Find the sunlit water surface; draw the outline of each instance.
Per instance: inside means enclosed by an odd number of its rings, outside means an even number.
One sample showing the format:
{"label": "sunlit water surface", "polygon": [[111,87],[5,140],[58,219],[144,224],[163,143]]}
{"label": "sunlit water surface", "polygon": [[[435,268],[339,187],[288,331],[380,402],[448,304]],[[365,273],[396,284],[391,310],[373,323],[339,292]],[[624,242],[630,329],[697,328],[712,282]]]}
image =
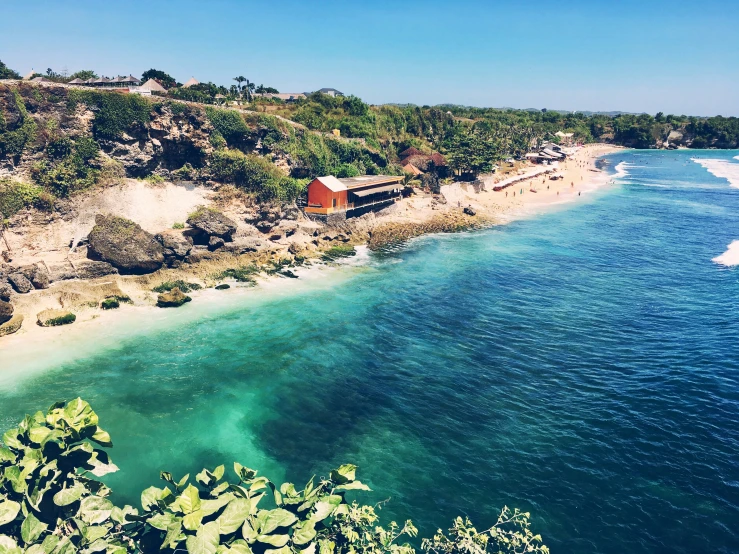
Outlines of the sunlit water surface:
{"label": "sunlit water surface", "polygon": [[384,520],[413,518],[426,536],[458,514],[468,514],[482,528],[504,504],[531,510],[535,528],[556,553],[739,552],[739,269],[711,262],[739,237],[739,191],[729,183],[737,152],[623,152],[609,157],[611,172],[620,163],[617,183],[551,212],[481,232],[429,237],[305,281],[245,293],[231,290],[135,325],[130,322],[28,354],[0,349],[1,364],[15,371],[0,387],[0,423],[7,429],[25,413],[78,394],[91,402],[115,440],[112,456],[122,470],[110,480],[119,500],[133,502],[164,468],[178,475],[235,459],[277,480],[304,481],[346,461],[360,465],[359,477],[374,489],[368,500],[392,499],[382,512]]}

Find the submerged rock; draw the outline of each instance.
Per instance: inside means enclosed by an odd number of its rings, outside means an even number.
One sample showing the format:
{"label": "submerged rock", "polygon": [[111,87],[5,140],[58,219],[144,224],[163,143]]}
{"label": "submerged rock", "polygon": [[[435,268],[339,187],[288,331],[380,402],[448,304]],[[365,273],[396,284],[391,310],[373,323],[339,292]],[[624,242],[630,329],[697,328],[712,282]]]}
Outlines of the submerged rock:
{"label": "submerged rock", "polygon": [[89,235],[89,244],[88,253],[95,259],[110,263],[122,273],[140,274],[153,272],[161,268],[164,262],[164,248],[152,235],[130,220],[110,215],[97,215],[96,223]]}
{"label": "submerged rock", "polygon": [[24,318],[24,316],[20,314],[16,314],[9,320],[4,323],[0,324],[0,337],[15,333],[21,328]]}
{"label": "submerged rock", "polygon": [[49,309],[50,310],[45,310],[37,314],[37,322],[39,326],[46,327],[65,325],[73,323],[76,319],[76,315],[67,310]]}
{"label": "submerged rock", "polygon": [[175,287],[169,292],[158,295],[157,306],[164,308],[167,307],[178,307],[192,300],[190,296],[184,294],[180,289]]}
{"label": "submerged rock", "polygon": [[12,318],[14,310],[14,307],[10,303],[0,300],[0,324],[4,323]]}
{"label": "submerged rock", "polygon": [[8,275],[8,280],[12,286],[18,293],[23,294],[30,292],[33,288],[31,281],[22,273],[19,272]]}

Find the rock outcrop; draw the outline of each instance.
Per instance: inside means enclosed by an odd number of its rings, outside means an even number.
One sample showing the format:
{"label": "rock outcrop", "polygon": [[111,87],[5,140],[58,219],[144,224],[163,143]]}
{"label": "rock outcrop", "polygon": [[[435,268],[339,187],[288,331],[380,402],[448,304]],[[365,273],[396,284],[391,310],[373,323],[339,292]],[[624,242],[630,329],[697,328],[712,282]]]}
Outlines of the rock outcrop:
{"label": "rock outcrop", "polygon": [[185,259],[189,254],[193,246],[192,238],[185,236],[180,231],[170,230],[155,235],[155,239],[162,245],[166,265],[171,267],[176,265],[176,263]]}
{"label": "rock outcrop", "polygon": [[24,316],[20,314],[15,314],[11,319],[4,323],[0,324],[0,337],[15,333],[21,328],[24,318]]}
{"label": "rock outcrop", "polygon": [[48,309],[50,310],[45,310],[37,314],[37,325],[44,327],[59,326],[73,323],[76,319],[76,315],[67,310]]}
{"label": "rock outcrop", "polygon": [[184,294],[180,289],[175,287],[170,292],[159,294],[157,301],[157,306],[164,308],[167,307],[178,307],[192,300],[190,296]]}
{"label": "rock outcrop", "polygon": [[8,275],[8,280],[11,285],[16,292],[23,294],[30,292],[34,288],[31,282],[22,272],[16,272]]}
{"label": "rock outcrop", "polygon": [[13,306],[10,303],[0,300],[0,325],[6,322],[12,318],[14,310]]}
{"label": "rock outcrop", "polygon": [[12,292],[12,288],[9,282],[5,279],[0,279],[0,300],[7,301],[9,300]]}
{"label": "rock outcrop", "polygon": [[186,223],[193,228],[190,232],[194,239],[200,244],[208,244],[211,237],[217,237],[222,239],[227,242],[231,241],[234,233],[236,232],[237,226],[235,222],[220,212],[210,208],[201,208],[189,217]]}
{"label": "rock outcrop", "polygon": [[76,264],[76,276],[80,279],[86,280],[98,278],[119,273],[117,269],[111,264],[107,262],[90,260],[79,263]]}
{"label": "rock outcrop", "polygon": [[153,272],[161,268],[165,259],[163,246],[152,235],[130,220],[110,215],[97,215],[96,223],[89,235],[89,241],[88,254],[91,258],[110,263],[122,273],[131,274],[141,274]]}

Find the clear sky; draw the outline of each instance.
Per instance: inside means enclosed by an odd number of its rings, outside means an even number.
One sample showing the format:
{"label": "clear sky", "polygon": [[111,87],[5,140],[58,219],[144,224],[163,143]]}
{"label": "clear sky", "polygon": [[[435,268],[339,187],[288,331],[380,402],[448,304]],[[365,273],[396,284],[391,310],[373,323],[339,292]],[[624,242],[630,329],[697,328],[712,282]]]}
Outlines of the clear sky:
{"label": "clear sky", "polygon": [[164,70],[182,82],[191,77],[229,86],[238,74],[285,92],[302,92],[330,86],[373,103],[457,104],[481,106],[606,111],[659,112],[696,115],[739,115],[739,1],[623,0],[472,1],[400,0],[302,2],[294,0],[73,1],[3,1],[0,37],[0,60],[23,74],[29,71],[94,69],[99,75],[140,74],[151,67]]}

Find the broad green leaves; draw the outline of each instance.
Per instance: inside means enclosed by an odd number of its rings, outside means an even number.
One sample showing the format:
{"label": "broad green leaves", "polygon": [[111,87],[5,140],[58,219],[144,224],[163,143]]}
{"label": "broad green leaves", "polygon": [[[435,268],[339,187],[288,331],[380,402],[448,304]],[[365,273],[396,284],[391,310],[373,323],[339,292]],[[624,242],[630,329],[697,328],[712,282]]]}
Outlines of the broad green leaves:
{"label": "broad green leaves", "polygon": [[[141,493],[142,514],[130,506],[116,507],[107,497],[111,491],[96,478],[118,469],[99,446],[112,446],[110,435],[98,426],[98,415],[80,398],[54,404],[46,414],[39,412],[23,419],[17,427],[6,432],[0,445],[0,554],[131,554],[148,550],[152,540],[164,550],[194,554],[383,554],[416,554],[412,546],[396,543],[401,536],[415,536],[416,530],[409,521],[402,528],[393,522],[386,528],[378,525],[374,507],[346,501],[345,496],[370,489],[356,478],[356,466],[346,463],[318,482],[313,478],[299,491],[292,482],[278,485],[237,462],[232,466],[237,480],[229,482],[224,465],[200,471],[191,484],[189,474],[176,481],[166,470],[159,475],[169,486],[148,488]],[[479,534],[466,520],[457,519],[449,537],[440,533],[431,541],[424,541],[426,554],[458,554],[473,545],[476,554],[521,552],[524,545],[532,546],[526,552],[547,554],[540,537],[528,529],[528,514],[504,511],[497,525]]]}
{"label": "broad green leaves", "polygon": [[210,522],[201,527],[194,536],[188,536],[186,542],[186,547],[189,554],[215,554],[220,542],[219,526],[217,522]]}
{"label": "broad green leaves", "polygon": [[19,512],[21,508],[20,504],[16,502],[7,500],[0,503],[0,526],[4,525],[11,522],[15,519]]}
{"label": "broad green leaves", "polygon": [[38,520],[33,513],[29,513],[22,524],[21,529],[21,536],[25,544],[29,545],[34,543],[48,527],[48,525]]}

